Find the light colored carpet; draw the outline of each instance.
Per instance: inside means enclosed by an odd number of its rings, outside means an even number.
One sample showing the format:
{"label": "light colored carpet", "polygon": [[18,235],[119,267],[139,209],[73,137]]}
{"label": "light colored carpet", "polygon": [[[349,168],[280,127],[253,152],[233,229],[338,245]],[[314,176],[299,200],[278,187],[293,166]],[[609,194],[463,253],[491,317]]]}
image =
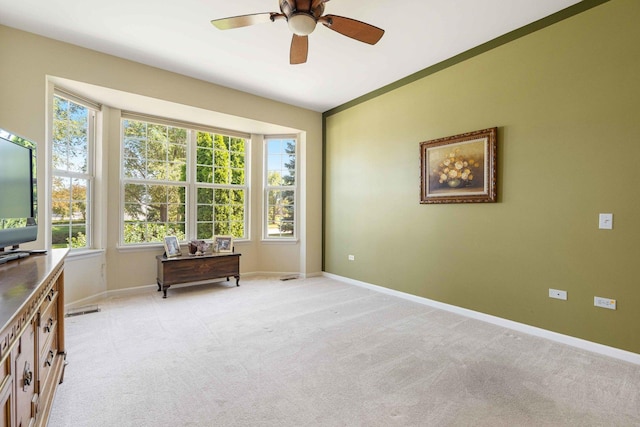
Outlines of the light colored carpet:
{"label": "light colored carpet", "polygon": [[49,426],[280,426],[640,426],[640,366],[594,354],[323,277],[286,281],[264,278],[243,278],[237,289],[232,282],[170,289],[166,300],[154,291],[102,301],[101,312],[66,318],[68,361],[64,382],[57,391]]}

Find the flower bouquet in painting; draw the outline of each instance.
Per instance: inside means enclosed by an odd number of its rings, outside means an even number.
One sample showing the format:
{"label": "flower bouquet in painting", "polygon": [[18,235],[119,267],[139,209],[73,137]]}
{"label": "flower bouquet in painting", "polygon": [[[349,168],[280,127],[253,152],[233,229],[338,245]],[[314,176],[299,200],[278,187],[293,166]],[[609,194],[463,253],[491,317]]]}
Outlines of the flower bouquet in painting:
{"label": "flower bouquet in painting", "polygon": [[456,148],[451,150],[432,172],[433,178],[432,183],[436,182],[442,186],[450,188],[454,188],[473,187],[475,177],[482,176],[482,158],[461,153],[461,148]]}

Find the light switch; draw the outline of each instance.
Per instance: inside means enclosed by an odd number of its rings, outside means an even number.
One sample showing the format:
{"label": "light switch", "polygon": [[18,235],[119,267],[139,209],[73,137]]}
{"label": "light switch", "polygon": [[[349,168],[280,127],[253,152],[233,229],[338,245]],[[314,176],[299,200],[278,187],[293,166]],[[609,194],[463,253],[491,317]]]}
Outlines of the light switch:
{"label": "light switch", "polygon": [[613,214],[611,213],[602,213],[600,214],[599,215],[599,229],[612,229],[613,227]]}

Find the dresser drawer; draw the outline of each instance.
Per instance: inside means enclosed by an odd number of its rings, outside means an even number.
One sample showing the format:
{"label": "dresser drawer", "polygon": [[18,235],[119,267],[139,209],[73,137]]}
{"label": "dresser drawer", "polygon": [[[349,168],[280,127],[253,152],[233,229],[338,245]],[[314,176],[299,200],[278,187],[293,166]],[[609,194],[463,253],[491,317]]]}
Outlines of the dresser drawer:
{"label": "dresser drawer", "polygon": [[48,390],[50,389],[48,382],[53,379],[49,377],[51,372],[52,372],[52,368],[57,361],[58,355],[58,345],[57,338],[54,334],[48,346],[40,354],[40,370],[39,375],[41,387],[41,390]]}
{"label": "dresser drawer", "polygon": [[38,323],[38,336],[39,350],[41,354],[48,345],[53,336],[55,336],[58,322],[57,315],[58,317],[57,302],[58,295],[57,291],[53,291],[51,301],[48,297],[43,303],[42,308],[39,314]]}

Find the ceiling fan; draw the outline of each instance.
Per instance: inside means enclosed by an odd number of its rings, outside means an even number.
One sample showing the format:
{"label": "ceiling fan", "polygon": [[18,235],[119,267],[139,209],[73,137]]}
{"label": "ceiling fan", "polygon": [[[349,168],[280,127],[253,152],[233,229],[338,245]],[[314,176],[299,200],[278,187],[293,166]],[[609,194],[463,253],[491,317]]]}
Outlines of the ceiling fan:
{"label": "ceiling fan", "polygon": [[211,23],[220,30],[231,29],[275,21],[284,18],[288,23],[290,29],[293,33],[290,51],[290,64],[297,64],[306,63],[308,54],[308,35],[314,31],[317,23],[321,23],[325,26],[341,34],[362,42],[373,45],[377,43],[384,34],[384,30],[363,22],[348,18],[331,14],[323,15],[325,6],[323,4],[330,0],[279,0],[280,13],[272,12],[252,14],[238,16],[212,20]]}

